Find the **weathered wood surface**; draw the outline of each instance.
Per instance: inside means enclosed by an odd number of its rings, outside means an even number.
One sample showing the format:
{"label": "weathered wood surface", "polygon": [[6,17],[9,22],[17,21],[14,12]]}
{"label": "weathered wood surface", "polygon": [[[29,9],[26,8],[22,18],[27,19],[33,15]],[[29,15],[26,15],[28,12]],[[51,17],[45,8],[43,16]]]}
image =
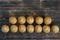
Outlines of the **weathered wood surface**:
{"label": "weathered wood surface", "polygon": [[[8,21],[4,20],[4,18],[8,19],[9,16],[14,15],[16,16],[21,15],[31,15],[35,16],[38,15],[47,16],[51,16],[53,21],[52,23],[58,25],[60,28],[60,1],[58,0],[41,0],[43,1],[39,0],[23,0],[25,1],[21,0],[20,1],[18,0],[16,1],[12,0],[14,1],[8,0],[5,1],[3,0],[4,1],[0,0],[0,25],[4,24],[8,24]],[[28,34],[30,33],[24,32],[26,33],[22,33],[16,32],[18,33],[12,33],[10,32],[5,34],[1,32],[1,29],[0,32],[0,40],[60,40],[60,32],[56,34],[54,34],[50,32],[49,34],[41,33],[38,34],[34,33]]]}

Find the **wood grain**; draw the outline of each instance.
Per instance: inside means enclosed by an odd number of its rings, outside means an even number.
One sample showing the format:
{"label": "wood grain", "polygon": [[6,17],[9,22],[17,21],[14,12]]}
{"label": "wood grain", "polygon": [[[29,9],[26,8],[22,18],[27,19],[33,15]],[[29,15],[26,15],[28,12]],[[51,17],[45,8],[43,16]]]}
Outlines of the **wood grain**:
{"label": "wood grain", "polygon": [[[8,19],[9,16],[13,15],[17,16],[22,15],[26,16],[27,15],[31,15],[35,16],[39,15],[44,16],[51,16],[53,20],[53,22],[51,23],[57,24],[59,27],[60,29],[60,4],[59,6],[60,2],[59,0],[50,0],[52,1],[48,0],[42,0],[44,1],[38,0],[25,0],[23,1],[0,1],[0,20],[1,24],[0,25],[4,24],[8,24],[8,20],[3,20],[5,19],[3,18]],[[30,33],[32,34],[25,32],[26,33],[22,33],[16,32],[18,33],[12,33],[10,32],[6,34],[1,32],[1,29],[0,31],[0,40],[60,40],[60,32],[56,34],[51,33],[51,32],[47,34],[43,33],[43,32],[38,34],[34,33]],[[40,3],[40,1],[41,1],[41,2]],[[40,4],[41,4],[41,5],[40,6]]]}

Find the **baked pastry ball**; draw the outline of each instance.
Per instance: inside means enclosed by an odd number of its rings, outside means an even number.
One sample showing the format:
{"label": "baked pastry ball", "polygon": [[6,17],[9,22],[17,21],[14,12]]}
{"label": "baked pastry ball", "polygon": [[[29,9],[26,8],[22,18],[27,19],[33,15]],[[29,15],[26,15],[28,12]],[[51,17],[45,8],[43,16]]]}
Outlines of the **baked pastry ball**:
{"label": "baked pastry ball", "polygon": [[17,22],[17,20],[15,16],[11,16],[9,19],[9,23],[14,24],[18,23]]}
{"label": "baked pastry ball", "polygon": [[52,20],[51,17],[47,16],[44,18],[44,24],[49,25],[47,24],[51,24]]}
{"label": "baked pastry ball", "polygon": [[32,25],[28,25],[27,27],[27,31],[30,33],[34,32],[34,26]]}
{"label": "baked pastry ball", "polygon": [[9,32],[9,26],[8,25],[4,25],[1,27],[1,31],[5,33]]}
{"label": "baked pastry ball", "polygon": [[50,31],[50,26],[46,25],[44,25],[43,28],[43,32],[45,33],[49,33]]}
{"label": "baked pastry ball", "polygon": [[42,26],[40,25],[36,25],[35,28],[35,32],[38,33],[42,32]]}
{"label": "baked pastry ball", "polygon": [[53,25],[51,28],[51,31],[54,33],[58,33],[59,31],[59,27],[57,25]]}
{"label": "baked pastry ball", "polygon": [[24,24],[26,22],[26,18],[24,16],[20,16],[19,18],[18,16],[18,21],[20,24]]}
{"label": "baked pastry ball", "polygon": [[40,16],[39,16],[35,18],[35,23],[38,24],[42,24],[43,22],[43,18]]}
{"label": "baked pastry ball", "polygon": [[10,29],[12,33],[16,33],[18,31],[18,27],[15,25],[11,25]]}
{"label": "baked pastry ball", "polygon": [[34,21],[34,20],[33,16],[28,16],[27,18],[27,22],[28,24],[32,24]]}
{"label": "baked pastry ball", "polygon": [[24,25],[19,25],[19,32],[24,33],[26,30],[26,26]]}

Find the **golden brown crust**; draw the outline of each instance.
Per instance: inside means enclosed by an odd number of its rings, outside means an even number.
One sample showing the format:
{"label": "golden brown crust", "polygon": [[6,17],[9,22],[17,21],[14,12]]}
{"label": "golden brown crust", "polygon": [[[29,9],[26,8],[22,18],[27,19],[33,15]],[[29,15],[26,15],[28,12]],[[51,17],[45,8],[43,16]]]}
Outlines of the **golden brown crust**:
{"label": "golden brown crust", "polygon": [[36,25],[35,28],[35,32],[38,33],[42,32],[42,26],[40,25]]}
{"label": "golden brown crust", "polygon": [[24,24],[26,21],[26,20],[25,16],[20,16],[19,18],[18,16],[18,21],[20,24]]}
{"label": "golden brown crust", "polygon": [[24,25],[19,25],[19,32],[24,33],[26,30],[26,26]]}
{"label": "golden brown crust", "polygon": [[9,26],[8,25],[4,25],[1,27],[1,31],[5,33],[9,32]]}
{"label": "golden brown crust", "polygon": [[46,25],[44,25],[43,28],[43,32],[45,33],[49,33],[50,31],[50,26]]}
{"label": "golden brown crust", "polygon": [[57,25],[53,25],[51,28],[51,31],[54,33],[58,33],[59,31],[59,27]]}
{"label": "golden brown crust", "polygon": [[44,24],[48,25],[51,24],[52,20],[51,17],[47,16],[44,18]]}
{"label": "golden brown crust", "polygon": [[14,24],[18,23],[17,22],[17,18],[15,16],[11,16],[9,19],[9,23]]}
{"label": "golden brown crust", "polygon": [[32,24],[34,21],[34,20],[33,16],[28,16],[27,18],[27,22],[28,24]]}
{"label": "golden brown crust", "polygon": [[27,31],[30,33],[34,32],[34,26],[32,25],[28,25],[27,27]]}
{"label": "golden brown crust", "polygon": [[43,18],[40,16],[39,16],[35,18],[35,23],[38,24],[42,24],[43,22]]}
{"label": "golden brown crust", "polygon": [[10,30],[12,33],[16,33],[18,31],[18,27],[15,25],[11,25]]}

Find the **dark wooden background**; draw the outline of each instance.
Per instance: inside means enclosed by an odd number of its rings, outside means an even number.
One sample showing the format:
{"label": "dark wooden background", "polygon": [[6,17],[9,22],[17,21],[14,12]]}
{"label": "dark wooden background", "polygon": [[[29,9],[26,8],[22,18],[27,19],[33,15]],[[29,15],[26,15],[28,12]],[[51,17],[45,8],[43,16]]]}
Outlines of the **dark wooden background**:
{"label": "dark wooden background", "polygon": [[[4,24],[8,24],[9,25],[8,21],[8,17],[12,15],[18,16],[21,15],[27,16],[25,15],[30,15],[37,16],[35,15],[47,16],[51,16],[53,21],[52,24],[55,24],[59,26],[60,29],[60,0],[0,0],[0,28],[1,30],[1,26]],[[51,33],[51,32],[47,34],[43,33],[43,32],[38,34],[36,33],[26,33],[28,32],[22,33],[19,32],[15,33],[10,33],[12,32],[6,33],[2,33],[0,29],[0,40],[60,40],[60,32],[56,34]]]}

